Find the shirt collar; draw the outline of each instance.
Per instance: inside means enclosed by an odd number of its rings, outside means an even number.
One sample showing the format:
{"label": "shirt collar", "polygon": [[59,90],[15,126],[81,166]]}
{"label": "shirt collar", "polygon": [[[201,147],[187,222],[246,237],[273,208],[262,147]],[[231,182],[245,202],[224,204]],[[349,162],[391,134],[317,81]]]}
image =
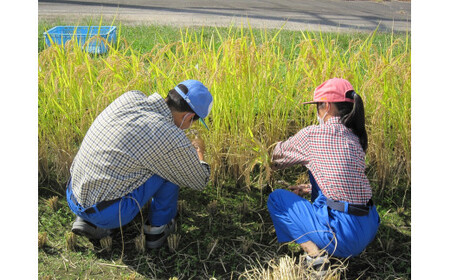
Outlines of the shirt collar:
{"label": "shirt collar", "polygon": [[325,124],[333,124],[340,123],[340,117],[338,116],[333,116],[331,117],[327,120]]}
{"label": "shirt collar", "polygon": [[155,112],[160,114],[164,117],[170,122],[174,122],[173,117],[173,116],[170,109],[162,96],[157,93],[154,93],[148,97],[148,101],[154,106],[153,108]]}

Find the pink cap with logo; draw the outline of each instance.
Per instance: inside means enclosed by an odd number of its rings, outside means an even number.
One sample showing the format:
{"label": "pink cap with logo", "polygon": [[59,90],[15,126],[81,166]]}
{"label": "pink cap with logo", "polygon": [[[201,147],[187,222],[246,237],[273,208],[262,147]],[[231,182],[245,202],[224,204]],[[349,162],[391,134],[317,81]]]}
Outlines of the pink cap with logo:
{"label": "pink cap with logo", "polygon": [[350,91],[354,91],[353,87],[347,80],[339,78],[334,78],[326,81],[319,86],[315,89],[313,101],[305,102],[302,104],[312,104],[322,102],[349,102],[354,103],[354,99],[346,97],[346,93]]}

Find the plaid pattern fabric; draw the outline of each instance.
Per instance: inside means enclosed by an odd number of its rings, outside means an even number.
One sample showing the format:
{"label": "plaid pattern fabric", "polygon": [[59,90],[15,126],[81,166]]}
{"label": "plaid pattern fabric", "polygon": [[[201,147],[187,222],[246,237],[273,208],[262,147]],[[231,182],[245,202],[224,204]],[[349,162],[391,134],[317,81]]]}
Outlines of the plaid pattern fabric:
{"label": "plaid pattern fabric", "polygon": [[360,144],[357,136],[349,129],[340,123],[339,117],[332,117],[325,124],[309,126],[301,130],[296,134],[283,142],[279,142],[274,149],[272,158],[274,169],[282,169],[297,164],[305,165],[312,173],[324,195],[329,198],[354,204],[366,204],[372,196],[371,188],[368,180],[365,174],[365,154]]}
{"label": "plaid pattern fabric", "polygon": [[95,120],[86,134],[71,167],[72,187],[75,198],[84,207],[89,207],[101,201],[111,200],[122,197],[140,186],[155,174],[181,187],[188,187],[198,190],[203,189],[209,180],[210,174],[210,168],[208,164],[199,160],[196,150],[181,129],[175,126],[171,112],[164,99],[156,93],[148,97],[140,91],[130,91],[123,94],[107,107]]}

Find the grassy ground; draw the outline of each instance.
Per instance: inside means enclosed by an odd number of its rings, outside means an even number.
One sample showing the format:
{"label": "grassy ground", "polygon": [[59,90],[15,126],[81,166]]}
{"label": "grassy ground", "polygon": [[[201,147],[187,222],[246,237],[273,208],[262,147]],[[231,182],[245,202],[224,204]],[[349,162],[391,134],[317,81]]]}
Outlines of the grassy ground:
{"label": "grassy ground", "polygon": [[[107,251],[98,244],[93,244],[86,239],[78,237],[74,245],[70,238],[71,223],[75,217],[68,208],[63,197],[53,204],[51,197],[41,196],[39,200],[39,234],[47,234],[47,243],[39,249],[39,279],[167,279],[174,277],[181,279],[254,279],[247,271],[266,268],[269,262],[285,256],[295,257],[299,254],[297,248],[285,245],[281,246],[276,241],[276,236],[265,204],[270,191],[267,187],[261,191],[256,189],[246,190],[238,187],[232,182],[228,182],[219,189],[211,185],[202,193],[183,188],[180,193],[180,209],[177,221],[178,247],[171,248],[167,245],[160,249],[140,252],[134,244],[140,233],[141,217],[137,217],[133,222],[114,233],[112,241],[112,251]],[[410,231],[410,206],[396,207],[394,201],[384,201],[377,205],[381,219],[381,224],[376,238],[359,257],[348,260],[334,260],[341,271],[340,277],[332,279],[410,279]],[[289,177],[288,173],[283,178]]]}
{"label": "grassy ground", "polygon": [[[144,53],[151,51],[154,46],[161,42],[172,42],[180,39],[180,32],[184,31],[170,26],[163,26],[153,25],[149,26],[139,25],[132,25],[122,26],[118,23],[110,22],[102,22],[101,25],[105,26],[114,25],[121,28],[122,36],[126,38],[132,49]],[[38,29],[39,34],[38,37],[39,41],[38,45],[39,51],[43,50],[45,47],[43,32],[57,25],[98,25],[89,20],[85,20],[74,22],[68,22],[65,20],[53,20],[51,21],[43,21],[39,22]],[[365,40],[367,37],[367,33],[356,33],[341,33],[336,38],[336,44],[342,45],[345,50],[349,43],[353,39],[358,39]],[[303,38],[300,32],[296,31],[283,30],[278,36],[282,37],[281,44],[286,48],[290,48],[291,41],[298,41]],[[201,35],[205,41],[209,41],[212,36],[218,32],[225,38],[230,28],[219,27],[219,28],[204,27]],[[396,37],[403,37],[402,33],[396,34],[385,33],[379,32],[374,39],[374,45],[384,44],[392,39],[392,36]],[[271,30],[269,29],[264,31],[265,35],[270,38],[280,30]],[[256,43],[264,42],[266,38],[259,36],[255,36]],[[197,30],[202,29],[201,27],[194,27],[189,30]],[[249,30],[244,28],[245,35],[249,35]],[[217,39],[215,43],[218,45],[221,42]],[[239,30],[242,26],[235,26]],[[259,31],[255,33],[259,34]]]}
{"label": "grassy ground", "polygon": [[[204,192],[200,193],[185,189],[181,191],[180,199],[184,207],[179,215],[177,224],[180,240],[177,248],[172,250],[166,246],[158,250],[152,250],[141,253],[136,249],[134,241],[140,234],[140,217],[123,228],[123,242],[120,230],[114,233],[111,253],[96,247],[85,238],[78,238],[73,249],[67,246],[68,235],[74,217],[63,199],[57,203],[57,211],[52,210],[43,197],[39,200],[39,232],[47,234],[48,241],[39,251],[39,275],[41,279],[150,279],[168,279],[173,276],[182,279],[208,279],[214,277],[218,279],[236,279],[247,270],[253,269],[260,264],[265,265],[271,260],[287,255],[293,256],[293,251],[287,246],[280,246],[276,241],[275,233],[265,205],[267,194],[254,191],[248,192],[233,188],[223,189],[218,200],[217,189],[210,187]],[[394,209],[390,206],[380,205],[378,207],[382,220],[378,235],[369,247],[358,257],[345,262],[346,267],[340,279],[408,279],[410,275],[410,212],[403,209]]]}
{"label": "grassy ground", "polygon": [[[271,190],[266,185],[255,187],[251,184],[243,188],[242,183],[222,178],[211,183],[204,192],[197,192],[186,189],[181,189],[179,216],[177,222],[178,229],[173,241],[179,241],[178,246],[170,248],[166,246],[160,249],[142,252],[134,245],[140,234],[141,217],[113,234],[112,250],[101,249],[100,244],[93,244],[83,237],[74,240],[70,232],[71,224],[75,217],[70,211],[62,195],[52,196],[64,187],[52,181],[41,181],[39,188],[39,232],[42,244],[39,249],[39,279],[168,279],[173,276],[182,279],[258,279],[252,271],[267,269],[270,261],[276,261],[286,255],[294,257],[298,254],[296,246],[280,246],[276,241],[276,236],[266,206],[267,197]],[[345,265],[339,265],[340,275],[334,279],[409,279],[411,266],[410,185],[409,180],[396,180],[394,186],[378,180],[375,168],[369,166],[369,175],[375,191],[375,199],[381,219],[381,224],[377,237],[360,256],[349,260],[336,260],[336,265],[343,261]],[[142,26],[123,27],[122,35],[133,49],[145,53],[152,49],[156,43],[177,41],[181,33],[177,29],[159,26],[146,27]],[[275,173],[275,182],[282,179],[290,183],[296,182],[299,173],[306,172],[302,167]],[[338,34],[335,40],[344,50],[354,37],[364,41],[368,34]],[[62,22],[39,22],[39,51],[45,49],[42,32],[54,25],[67,24]],[[288,48],[300,33],[284,31],[279,34],[281,44]],[[385,34],[381,33],[373,38],[373,45],[381,45],[392,40],[398,34]],[[201,34],[207,41],[215,34],[226,34],[228,29],[206,28]],[[255,40],[266,41],[263,31]],[[278,31],[267,31],[269,37]],[[277,184],[273,187],[283,187]]]}

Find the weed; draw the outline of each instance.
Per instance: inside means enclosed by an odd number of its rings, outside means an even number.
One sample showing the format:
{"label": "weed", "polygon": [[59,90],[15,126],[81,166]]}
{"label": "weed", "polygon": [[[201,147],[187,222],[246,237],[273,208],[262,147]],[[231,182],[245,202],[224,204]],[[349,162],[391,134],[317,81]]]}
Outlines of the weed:
{"label": "weed", "polygon": [[245,237],[242,237],[238,239],[241,241],[241,247],[243,254],[247,254],[252,245],[253,245],[254,241]]}
{"label": "weed", "polygon": [[241,205],[240,203],[239,211],[241,214],[242,215],[247,215],[245,214],[249,213],[249,209],[248,202],[244,200],[245,201],[242,201]]}
{"label": "weed", "polygon": [[214,200],[210,202],[207,206],[207,212],[208,212],[210,216],[214,216],[216,214],[217,210],[218,204],[217,200]]}

